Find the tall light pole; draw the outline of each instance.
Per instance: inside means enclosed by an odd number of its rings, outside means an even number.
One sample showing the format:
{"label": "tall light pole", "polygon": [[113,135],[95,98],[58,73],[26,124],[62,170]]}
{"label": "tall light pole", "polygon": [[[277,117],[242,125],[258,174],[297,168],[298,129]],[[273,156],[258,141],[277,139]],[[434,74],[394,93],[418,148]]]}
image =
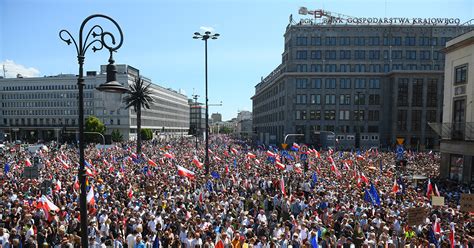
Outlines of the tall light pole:
{"label": "tall light pole", "polygon": [[[120,94],[124,93],[129,90],[116,81],[116,76],[117,70],[112,56],[113,52],[119,49],[123,42],[123,34],[121,29],[115,20],[105,15],[99,14],[95,14],[86,18],[81,24],[79,32],[79,42],[76,41],[69,31],[62,29],[59,34],[60,39],[69,45],[73,43],[76,49],[79,68],[79,72],[77,82],[79,92],[78,95],[78,110],[79,114],[78,118],[79,140],[79,165],[78,176],[80,184],[80,223],[81,229],[80,234],[82,247],[88,247],[88,231],[86,193],[85,159],[84,155],[84,98],[83,91],[84,85],[83,68],[86,52],[92,45],[92,50],[95,52],[105,47],[110,52],[109,63],[107,66],[107,79],[106,83],[99,85],[98,90],[106,92],[116,93]],[[90,20],[96,18],[103,18],[113,23],[119,32],[119,40],[118,45],[114,35],[110,32],[106,31],[99,25],[93,25],[85,37],[83,33],[85,26]],[[106,37],[111,43],[110,45],[105,41]]]}
{"label": "tall light pole", "polygon": [[207,59],[207,42],[209,38],[212,39],[216,39],[220,36],[219,35],[218,33],[213,34],[212,35],[210,31],[206,31],[203,35],[198,32],[194,33],[193,39],[199,39],[204,40],[205,44],[205,109],[205,122],[206,126],[205,131],[206,129],[205,142],[205,172],[207,176],[209,173],[209,126],[208,105],[208,80]]}

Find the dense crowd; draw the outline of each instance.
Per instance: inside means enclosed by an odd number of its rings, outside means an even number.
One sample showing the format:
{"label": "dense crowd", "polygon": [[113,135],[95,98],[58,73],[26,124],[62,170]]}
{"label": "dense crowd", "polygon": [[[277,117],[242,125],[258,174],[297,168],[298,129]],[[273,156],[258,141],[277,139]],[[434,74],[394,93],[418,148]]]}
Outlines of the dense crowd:
{"label": "dense crowd", "polygon": [[[460,194],[470,192],[466,185],[438,179],[440,156],[432,152],[421,153],[405,152],[406,166],[396,166],[396,153],[373,150],[360,152],[340,151],[319,151],[297,144],[285,151],[272,147],[252,147],[244,142],[231,139],[225,136],[211,137],[209,153],[210,161],[209,175],[205,173],[203,144],[196,152],[194,140],[180,139],[164,142],[155,141],[143,143],[142,154],[135,154],[135,144],[131,142],[118,144],[114,147],[105,149],[91,145],[86,148],[89,247],[330,247],[473,247],[474,233],[471,215],[459,208]],[[0,156],[0,247],[80,247],[79,184],[77,179],[78,151],[76,146],[50,143],[34,152],[7,143]],[[37,179],[23,179],[22,174],[35,158],[39,157],[43,166]],[[425,210],[420,223],[409,225],[408,212],[416,207]],[[433,206],[430,195],[439,195],[445,198],[444,206]],[[413,180],[412,175],[422,175],[428,179]]]}

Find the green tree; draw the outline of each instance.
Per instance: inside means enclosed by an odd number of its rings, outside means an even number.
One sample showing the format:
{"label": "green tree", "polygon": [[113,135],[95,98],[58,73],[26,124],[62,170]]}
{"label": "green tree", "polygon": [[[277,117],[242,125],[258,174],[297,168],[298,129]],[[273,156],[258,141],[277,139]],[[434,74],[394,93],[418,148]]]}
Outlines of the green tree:
{"label": "green tree", "polygon": [[91,132],[89,133],[85,133],[85,138],[87,142],[91,142],[100,143],[102,142],[102,139],[100,135],[96,134],[97,133],[104,134],[106,129],[105,125],[103,124],[101,120],[94,116],[88,116],[85,120],[85,125],[84,132]]}
{"label": "green tree", "polygon": [[[141,134],[141,112],[142,108],[150,109],[151,105],[154,101],[152,97],[151,84],[146,85],[143,79],[138,76],[130,86],[129,84],[129,91],[125,97],[124,97],[123,101],[126,105],[126,109],[132,107],[137,114],[137,134]],[[137,154],[141,154],[141,135],[137,135],[137,151],[136,149]]]}
{"label": "green tree", "polygon": [[225,127],[221,127],[219,131],[219,133],[224,134],[229,134],[233,132],[233,130],[229,127],[223,126]]}
{"label": "green tree", "polygon": [[123,136],[118,129],[114,129],[116,130],[113,130],[111,134],[111,138],[113,142],[119,142],[123,141]]}
{"label": "green tree", "polygon": [[153,137],[153,133],[151,129],[145,129],[147,128],[141,130],[141,136],[142,140],[151,140]]}

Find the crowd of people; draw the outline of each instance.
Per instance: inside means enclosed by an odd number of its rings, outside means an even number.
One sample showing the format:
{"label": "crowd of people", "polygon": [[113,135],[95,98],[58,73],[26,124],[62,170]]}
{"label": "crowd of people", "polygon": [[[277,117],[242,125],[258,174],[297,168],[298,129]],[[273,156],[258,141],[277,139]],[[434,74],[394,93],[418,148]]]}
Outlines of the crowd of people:
{"label": "crowd of people", "polygon": [[[196,152],[194,141],[183,138],[164,142],[145,142],[142,146],[142,154],[135,154],[135,142],[118,143],[106,149],[90,145],[86,147],[88,226],[88,242],[90,247],[259,247],[463,247],[473,247],[474,237],[472,214],[459,208],[461,193],[470,193],[469,186],[438,178],[440,155],[432,152],[405,152],[406,166],[397,166],[396,153],[373,150],[359,152],[341,151],[318,151],[298,143],[287,150],[264,146],[252,147],[246,143],[223,136],[214,136],[210,138],[208,172],[204,162],[205,150],[202,143]],[[73,145],[49,143],[34,152],[7,143],[0,155],[0,247],[80,247],[80,230],[78,166],[78,148]],[[25,167],[35,165],[35,156],[42,165],[37,179],[24,178]],[[437,207],[433,205],[431,195],[443,196],[446,202]],[[420,208],[417,217],[409,216],[409,212]],[[427,179],[414,180],[412,175],[421,175]]]}

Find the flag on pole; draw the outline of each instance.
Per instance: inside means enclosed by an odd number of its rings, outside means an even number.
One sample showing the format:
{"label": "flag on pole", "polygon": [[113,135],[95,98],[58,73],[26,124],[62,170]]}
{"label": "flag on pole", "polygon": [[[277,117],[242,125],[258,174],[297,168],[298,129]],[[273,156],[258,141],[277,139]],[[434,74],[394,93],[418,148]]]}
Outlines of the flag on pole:
{"label": "flag on pole", "polygon": [[451,244],[451,248],[454,248],[455,246],[455,226],[454,222],[451,222],[450,225],[450,230],[451,228],[450,232],[451,231],[449,235],[449,239]]}
{"label": "flag on pole", "polygon": [[59,211],[59,207],[58,207],[45,196],[44,195],[41,197],[42,207],[42,208],[48,212],[51,211],[55,211],[53,212]]}
{"label": "flag on pole", "polygon": [[247,153],[247,158],[250,159],[255,159],[256,157],[256,155],[250,152]]}
{"label": "flag on pole", "polygon": [[231,153],[234,153],[232,154],[237,155],[238,151],[234,148],[230,148]]}
{"label": "flag on pole", "polygon": [[218,172],[216,171],[212,171],[211,174],[212,177],[216,179],[220,179],[220,176]]}
{"label": "flag on pole", "polygon": [[171,159],[174,159],[174,155],[170,153],[166,152],[164,155],[164,157]]}
{"label": "flag on pole", "polygon": [[196,166],[197,167],[200,169],[202,169],[203,165],[204,164],[199,161],[197,156],[194,156],[192,161]]}
{"label": "flag on pole", "polygon": [[430,179],[428,179],[427,190],[426,195],[428,198],[432,196],[431,195],[433,194],[433,187],[431,183]]}
{"label": "flag on pole", "polygon": [[195,177],[195,173],[179,165],[177,165],[178,173],[178,175],[189,178],[190,179],[194,179]]}
{"label": "flag on pole", "polygon": [[373,205],[380,206],[381,202],[379,196],[375,187],[372,183],[369,190],[369,193],[371,197]]}
{"label": "flag on pole", "polygon": [[436,219],[432,227],[435,234],[440,234],[441,232],[441,220],[440,218],[436,218]]}
{"label": "flag on pole", "polygon": [[131,184],[130,186],[127,193],[128,198],[131,199],[133,196],[133,188]]}
{"label": "flag on pole", "polygon": [[284,170],[286,166],[284,166],[286,165],[282,163],[277,161],[276,163],[275,163],[277,168],[281,170]]}
{"label": "flag on pole", "polygon": [[86,198],[87,199],[87,203],[92,206],[96,205],[95,204],[95,202],[94,191],[93,186],[91,186]]}
{"label": "flag on pole", "polygon": [[152,159],[148,159],[147,162],[150,166],[158,167],[157,166],[157,165]]}
{"label": "flag on pole", "polygon": [[266,155],[269,157],[275,157],[275,153],[272,152],[268,150],[267,152],[266,150]]}
{"label": "flag on pole", "polygon": [[439,197],[440,195],[440,193],[439,192],[436,184],[434,184],[434,194]]}
{"label": "flag on pole", "polygon": [[392,189],[392,193],[397,194],[399,192],[400,188],[398,184],[396,179],[394,179],[394,183]]}

